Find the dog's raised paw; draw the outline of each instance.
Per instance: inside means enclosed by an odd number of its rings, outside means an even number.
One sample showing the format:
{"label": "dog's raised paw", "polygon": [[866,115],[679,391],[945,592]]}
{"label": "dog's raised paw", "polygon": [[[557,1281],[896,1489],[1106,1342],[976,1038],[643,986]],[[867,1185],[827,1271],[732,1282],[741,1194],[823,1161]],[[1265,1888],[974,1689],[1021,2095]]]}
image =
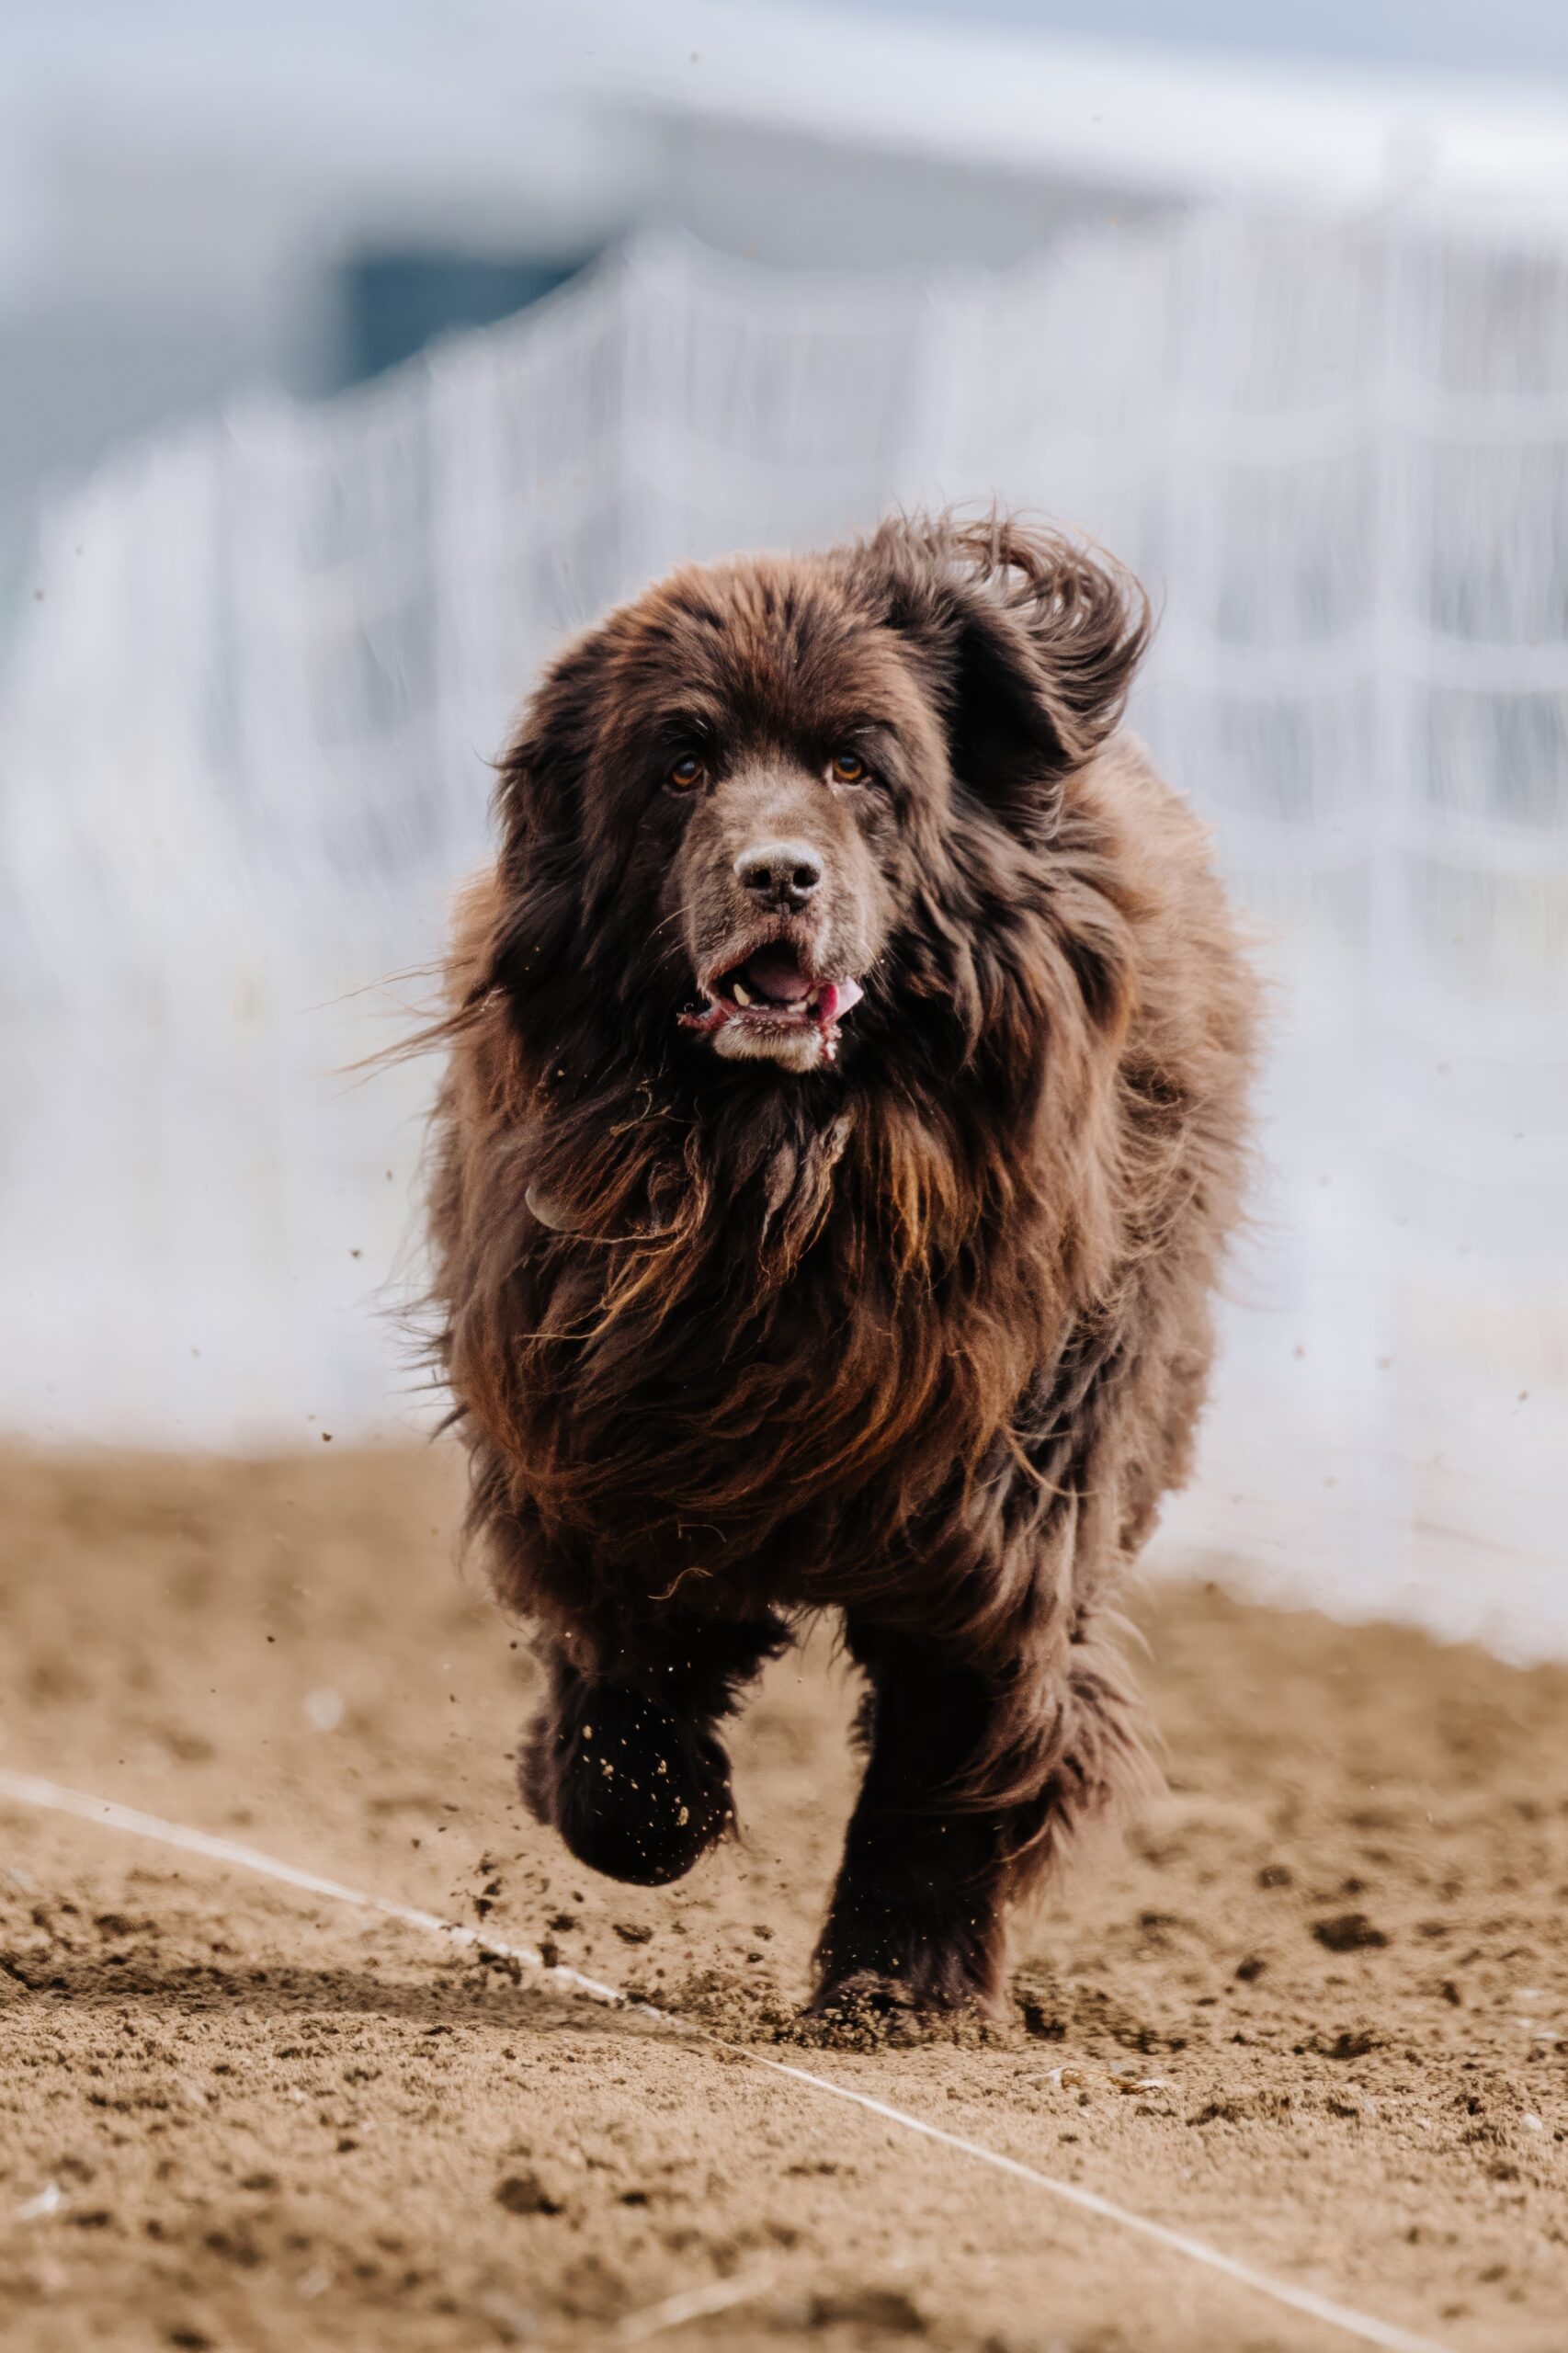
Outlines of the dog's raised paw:
{"label": "dog's raised paw", "polygon": [[628,1883],[657,1886],[680,1878],[733,1824],[728,1760],[716,1738],[684,1728],[659,1705],[622,1687],[580,1685],[536,1722],[525,1745],[520,1776],[525,1797],[537,1816],[555,1827],[576,1859],[605,1876]]}

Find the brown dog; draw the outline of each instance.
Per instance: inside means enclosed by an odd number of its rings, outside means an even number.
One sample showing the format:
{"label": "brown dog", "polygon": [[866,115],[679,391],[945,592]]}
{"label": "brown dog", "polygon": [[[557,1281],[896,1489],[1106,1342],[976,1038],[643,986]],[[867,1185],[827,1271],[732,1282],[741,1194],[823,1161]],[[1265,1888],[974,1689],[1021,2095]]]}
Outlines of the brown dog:
{"label": "brown dog", "polygon": [[590,1868],[649,1884],[682,1875],[733,1820],[721,1722],[801,1610],[835,1608],[867,1680],[865,1776],[818,1957],[818,2006],[869,1995],[929,2010],[1004,2001],[1004,1906],[1042,1875],[1079,1824],[1147,1776],[1137,1709],[1114,1643],[1113,1604],[1165,1490],[1184,1477],[1211,1351],[1209,1292],[1238,1198],[1256,998],[1199,826],[1116,723],[1148,629],[1136,586],[1064,539],[1000,520],[893,522],[846,550],[682,570],[570,645],[538,689],[501,770],[498,859],[465,903],[454,951],[433,1215],[444,1362],[472,1462],[472,1525],[488,1539],[499,1596],[537,1622],[550,1688],[521,1768],[528,1802]]}

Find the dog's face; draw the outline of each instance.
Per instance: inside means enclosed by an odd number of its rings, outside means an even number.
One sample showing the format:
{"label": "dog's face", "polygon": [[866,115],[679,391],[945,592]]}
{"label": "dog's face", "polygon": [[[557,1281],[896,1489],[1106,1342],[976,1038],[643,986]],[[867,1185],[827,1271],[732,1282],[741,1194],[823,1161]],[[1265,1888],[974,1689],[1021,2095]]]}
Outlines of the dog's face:
{"label": "dog's face", "polygon": [[730,573],[687,575],[668,585],[647,617],[657,651],[650,665],[653,708],[638,714],[638,733],[656,750],[658,806],[646,829],[661,847],[660,921],[682,944],[690,1003],[679,1021],[724,1059],[766,1061],[799,1074],[829,1062],[890,941],[908,919],[924,857],[937,855],[950,784],[942,729],[915,667],[890,633],[815,568],[754,566]]}
{"label": "dog's face", "polygon": [[[966,874],[1049,837],[1067,767],[1110,723],[1137,650],[1119,584],[1060,541],[974,545],[937,527],[892,526],[866,545],[820,558],[750,560],[678,573],[617,613],[562,658],[540,692],[506,769],[506,870],[554,916],[560,953],[577,956],[627,1033],[665,1051],[673,1029],[703,1052],[800,1076],[833,1063],[857,1018],[892,1017],[900,987],[941,987],[930,934]],[[1085,710],[1083,657],[1093,637],[1104,660],[1112,604],[1121,664]],[[1054,662],[1049,626],[1064,616],[1081,642]],[[530,979],[540,978],[540,941],[529,952]],[[1089,617],[1085,584],[1101,592]],[[567,893],[574,941],[565,947]]]}

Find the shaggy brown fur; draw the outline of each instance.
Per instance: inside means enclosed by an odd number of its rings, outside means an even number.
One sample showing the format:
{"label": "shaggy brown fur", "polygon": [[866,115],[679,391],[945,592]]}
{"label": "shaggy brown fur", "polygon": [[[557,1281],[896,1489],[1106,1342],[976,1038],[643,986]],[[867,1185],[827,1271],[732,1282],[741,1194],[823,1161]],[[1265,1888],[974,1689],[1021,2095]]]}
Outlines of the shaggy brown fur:
{"label": "shaggy brown fur", "polygon": [[679,571],[568,647],[540,686],[501,771],[498,859],[465,899],[450,959],[450,1045],[432,1206],[444,1363],[473,1465],[472,1525],[487,1539],[499,1596],[538,1625],[550,1690],[522,1763],[528,1801],[593,1868],[651,1882],[683,1873],[733,1818],[719,1722],[800,1611],[834,1608],[868,1682],[865,1778],[819,1955],[821,2006],[867,1988],[932,2009],[1001,2001],[1005,1904],[1040,1879],[1078,1824],[1148,1774],[1112,1611],[1164,1492],[1184,1477],[1211,1351],[1209,1293],[1238,1198],[1256,998],[1199,826],[1117,722],[1147,628],[1136,586],[1064,538],[999,519],[895,521],[846,550]]}

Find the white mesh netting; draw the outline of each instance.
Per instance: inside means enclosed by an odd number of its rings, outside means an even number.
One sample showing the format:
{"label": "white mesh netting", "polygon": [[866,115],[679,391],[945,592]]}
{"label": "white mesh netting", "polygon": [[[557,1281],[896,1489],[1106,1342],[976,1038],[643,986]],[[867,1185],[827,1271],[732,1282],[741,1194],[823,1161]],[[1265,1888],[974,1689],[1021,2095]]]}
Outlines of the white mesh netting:
{"label": "white mesh netting", "polygon": [[376,982],[434,955],[445,894],[485,842],[486,767],[532,671],[560,635],[680,555],[827,539],[904,502],[999,497],[1083,524],[1143,572],[1165,613],[1135,721],[1211,821],[1279,982],[1258,1233],[1238,1260],[1201,1476],[1160,1540],[1167,1559],[1204,1547],[1244,1560],[1254,1578],[1346,1610],[1397,1609],[1528,1651],[1568,1640],[1568,246],[1399,213],[1346,226],[1221,213],[1064,240],[1028,271],[993,280],[785,279],[676,244],[637,246],[545,308],[324,408],[259,404],[116,462],[47,517],[36,585],[0,690],[0,1038],[6,1117],[0,1154],[0,1423],[34,1435],[261,1445],[373,1430],[426,1409],[382,1289],[404,1243],[427,1067],[355,1084],[338,1074],[397,1027]]}

